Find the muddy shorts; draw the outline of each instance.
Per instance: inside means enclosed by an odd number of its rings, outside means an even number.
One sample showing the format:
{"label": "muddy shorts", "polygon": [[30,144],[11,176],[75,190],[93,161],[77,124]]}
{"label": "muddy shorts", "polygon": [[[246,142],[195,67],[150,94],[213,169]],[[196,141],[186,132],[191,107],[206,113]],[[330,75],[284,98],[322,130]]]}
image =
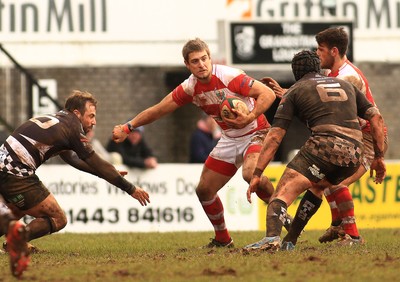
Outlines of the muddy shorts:
{"label": "muddy shorts", "polygon": [[325,178],[326,180],[335,185],[340,183],[344,180],[356,172],[359,168],[360,164],[350,167],[339,166],[326,161],[311,154],[302,148],[298,153],[293,159],[292,161],[288,163],[287,167],[295,170],[310,180],[311,182],[316,183]]}
{"label": "muddy shorts", "polygon": [[22,177],[18,177],[4,172],[0,172],[0,193],[4,198],[7,203],[10,203],[22,210],[27,210],[37,205],[47,198],[50,193],[49,191],[43,184],[35,174],[30,176]]}

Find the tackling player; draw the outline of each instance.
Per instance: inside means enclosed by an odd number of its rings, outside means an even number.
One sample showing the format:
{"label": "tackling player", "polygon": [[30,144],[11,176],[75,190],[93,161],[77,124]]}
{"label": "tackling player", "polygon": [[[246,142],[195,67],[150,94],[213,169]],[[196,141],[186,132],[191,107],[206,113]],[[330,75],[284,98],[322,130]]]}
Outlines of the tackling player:
{"label": "tackling player", "polygon": [[[373,145],[369,121],[360,119],[360,123],[362,131],[364,148],[363,155],[362,164],[356,172],[342,182],[343,186],[329,189],[322,190],[311,189],[305,193],[296,213],[291,229],[283,241],[290,242],[295,245],[299,236],[311,217],[315,214],[322,202],[322,197],[324,193],[331,209],[332,219],[331,225],[323,235],[318,239],[322,243],[332,241],[339,238],[339,244],[344,245],[351,245],[363,242],[356,225],[356,220],[354,214],[354,205],[352,197],[348,187],[350,185],[362,177],[369,168],[374,158],[374,154]],[[331,77],[337,77],[348,81],[361,91],[372,104],[376,106],[367,80],[361,71],[348,60],[346,54],[349,40],[348,35],[343,27],[334,27],[321,31],[316,36],[316,40],[318,44],[317,53],[321,61],[321,68],[325,70],[325,74]],[[264,78],[264,81],[277,93],[283,94],[287,90],[281,88],[277,82],[270,78]],[[386,127],[384,127],[384,148],[383,152],[385,153],[388,147],[388,139]]]}
{"label": "tackling player", "polygon": [[[378,109],[368,101],[364,94],[351,84],[341,79],[327,77],[320,74],[320,61],[318,55],[310,51],[301,51],[294,56],[292,62],[292,71],[297,82],[285,93],[276,112],[272,126],[266,138],[247,192],[248,201],[251,201],[251,194],[256,190],[262,173],[273,157],[286,133],[291,121],[295,115],[309,127],[312,134],[293,159],[288,164],[280,180],[267,208],[267,228],[266,237],[255,243],[246,246],[244,250],[275,250],[281,248],[281,241],[280,236],[283,222],[286,216],[288,206],[296,199],[298,195],[310,188],[322,190],[328,187],[343,189],[342,181],[355,173],[361,165],[363,146],[363,138],[357,115],[370,122],[370,130],[373,143],[374,156],[371,166],[371,176],[376,172],[375,183],[381,183],[385,177],[386,171],[383,157],[384,153],[384,123]],[[283,243],[282,249],[288,249],[291,241],[287,241]],[[304,210],[300,210],[298,217],[306,215]]]}
{"label": "tackling player", "polygon": [[[66,216],[53,195],[43,184],[35,173],[37,168],[52,156],[59,155],[66,162],[78,169],[95,175],[118,187],[139,201],[141,205],[149,204],[149,196],[147,192],[129,182],[115,169],[113,165],[102,159],[93,149],[85,134],[91,130],[96,123],[96,113],[97,101],[89,92],[73,91],[66,101],[64,109],[53,115],[46,115],[32,118],[21,125],[9,136],[0,148],[0,193],[4,198],[15,219],[21,218],[25,215],[29,215],[35,218],[26,226],[26,230],[19,224],[11,230],[17,237],[26,236],[26,242],[58,231],[65,227],[67,223]],[[11,266],[17,269],[23,265],[27,254],[26,248],[22,248],[13,253],[13,241],[9,241],[10,236],[15,236],[9,233],[11,228],[5,229],[5,222],[1,235],[7,232],[7,242],[6,249],[10,250],[10,255],[15,262],[16,266]],[[20,245],[26,245],[22,241]]]}

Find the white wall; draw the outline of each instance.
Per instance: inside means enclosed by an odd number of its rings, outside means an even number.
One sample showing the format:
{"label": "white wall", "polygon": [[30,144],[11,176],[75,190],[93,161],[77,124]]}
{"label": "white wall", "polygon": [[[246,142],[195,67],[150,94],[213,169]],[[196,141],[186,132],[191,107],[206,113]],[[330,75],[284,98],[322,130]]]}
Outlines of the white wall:
{"label": "white wall", "polygon": [[[377,61],[400,62],[400,9],[398,0],[365,0],[361,1],[327,0],[206,0],[199,1],[191,0],[21,0],[0,0],[0,43],[20,62],[25,66],[127,65],[182,65],[182,60],[180,52],[183,44],[189,38],[200,37],[209,42],[211,50],[218,59],[218,31],[217,24],[218,20],[239,19],[273,21],[314,21],[344,19],[356,20],[354,47],[355,61]],[[336,3],[336,17],[330,16],[321,3],[327,4]],[[7,64],[7,61],[0,58],[0,64]]]}
{"label": "white wall", "polygon": [[[202,169],[202,164],[161,164],[155,169],[144,170],[140,169],[128,169],[122,165],[119,169],[128,171],[127,179],[146,190],[149,194],[151,203],[143,207],[134,199],[124,192],[101,179],[90,174],[79,171],[69,165],[43,165],[36,171],[43,183],[55,196],[66,214],[68,222],[64,232],[148,232],[191,231],[213,231],[212,225],[207,218],[196,195],[195,191]],[[387,161],[387,175],[383,184],[374,184],[368,173],[349,187],[352,194],[356,210],[358,228],[400,228],[400,186],[398,185],[400,177],[400,161]],[[236,174],[218,193],[224,206],[224,214],[227,227],[232,231],[265,230],[266,205],[253,194],[251,204],[247,203],[246,196],[248,184],[242,179],[240,169]],[[320,209],[310,221],[306,230],[325,229],[330,225],[330,212],[328,203],[324,200]],[[265,172],[275,188],[285,168],[284,164],[272,163],[267,168]],[[289,214],[294,216],[300,201],[298,197],[288,209]]]}
{"label": "white wall", "polygon": [[[100,178],[77,170],[71,166],[63,165],[43,165],[36,171],[46,187],[53,193],[65,212],[69,223],[63,231],[70,232],[143,232],[153,231],[157,232],[176,231],[213,231],[212,225],[208,220],[197,198],[195,191],[202,169],[202,164],[162,164],[156,169],[145,170],[137,169],[128,169],[127,179],[136,185],[140,186],[149,193],[151,202],[146,206],[141,206],[138,201],[134,199],[124,192]],[[253,204],[248,203],[245,196],[248,185],[241,177],[241,173],[237,173],[231,181],[220,191],[219,195],[224,204],[226,223],[230,230],[258,230],[258,222],[259,206],[257,201]],[[127,170],[122,165],[119,170]]]}

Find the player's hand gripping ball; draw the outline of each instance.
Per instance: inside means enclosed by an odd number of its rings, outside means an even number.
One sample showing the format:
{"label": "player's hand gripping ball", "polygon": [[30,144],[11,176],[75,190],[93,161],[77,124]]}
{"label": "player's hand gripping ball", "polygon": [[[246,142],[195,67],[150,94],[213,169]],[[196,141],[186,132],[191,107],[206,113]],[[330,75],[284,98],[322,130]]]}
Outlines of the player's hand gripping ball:
{"label": "player's hand gripping ball", "polygon": [[247,106],[243,101],[238,98],[234,97],[226,97],[221,103],[219,106],[220,114],[222,118],[222,119],[229,118],[227,119],[232,119],[236,118],[237,115],[231,110],[234,109],[244,114],[249,114],[249,110]]}

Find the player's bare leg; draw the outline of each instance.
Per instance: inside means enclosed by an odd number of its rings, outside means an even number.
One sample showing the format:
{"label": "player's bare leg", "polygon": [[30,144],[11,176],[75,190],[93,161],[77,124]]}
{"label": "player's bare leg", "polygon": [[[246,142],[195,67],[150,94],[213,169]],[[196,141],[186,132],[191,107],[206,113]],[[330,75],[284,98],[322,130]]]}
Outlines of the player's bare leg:
{"label": "player's bare leg", "polygon": [[255,243],[246,246],[244,249],[248,251],[251,250],[269,250],[274,251],[280,248],[281,241],[280,237],[286,216],[288,207],[297,197],[297,196],[310,187],[310,183],[308,179],[296,171],[289,168],[286,168],[277,186],[276,190],[272,196],[267,209],[267,228],[266,237]]}
{"label": "player's bare leg", "polygon": [[323,194],[322,190],[317,188],[311,188],[307,190],[299,204],[296,213],[289,230],[287,234],[282,241],[282,248],[285,250],[292,250],[296,244],[298,239],[308,222],[311,218],[316,212],[319,208],[322,202],[322,198]]}
{"label": "player's bare leg", "polygon": [[54,197],[51,193],[47,198],[34,207],[23,212],[35,218],[27,225],[29,232],[28,241],[30,241],[58,231],[65,227],[67,223],[67,219],[63,211]]}
{"label": "player's bare leg", "polygon": [[196,193],[203,208],[206,214],[214,228],[215,233],[215,237],[208,245],[204,246],[210,248],[217,247],[233,247],[233,241],[229,233],[225,224],[224,215],[224,211],[222,203],[217,193],[230,179],[230,176],[223,175],[207,168],[208,167],[204,166],[200,179],[199,183],[196,189]]}
{"label": "player's bare leg", "polygon": [[366,171],[365,167],[362,164],[355,173],[346,179],[339,185],[328,187],[324,192],[330,207],[332,219],[331,225],[319,239],[321,243],[330,242],[337,239],[344,238],[347,233],[351,238],[356,239],[360,238],[354,214],[354,203],[348,187],[350,185],[362,177]]}
{"label": "player's bare leg", "polygon": [[[246,155],[244,163],[242,169],[242,175],[244,180],[248,183],[250,183],[254,170],[256,166],[259,154],[258,152],[253,152],[255,153],[250,153]],[[274,187],[269,179],[266,175],[262,175],[260,183],[256,192],[257,196],[267,204],[268,204],[270,198],[274,191]]]}
{"label": "player's bare leg", "polygon": [[[260,183],[256,192],[257,196],[268,205],[269,201],[271,197],[274,192],[274,188],[269,178],[264,174],[261,177]],[[244,162],[242,170],[243,178],[246,182],[250,183],[251,178],[255,169],[259,155],[259,152],[256,152],[247,154]],[[284,226],[287,231],[289,231],[293,219],[288,213],[284,225]]]}

